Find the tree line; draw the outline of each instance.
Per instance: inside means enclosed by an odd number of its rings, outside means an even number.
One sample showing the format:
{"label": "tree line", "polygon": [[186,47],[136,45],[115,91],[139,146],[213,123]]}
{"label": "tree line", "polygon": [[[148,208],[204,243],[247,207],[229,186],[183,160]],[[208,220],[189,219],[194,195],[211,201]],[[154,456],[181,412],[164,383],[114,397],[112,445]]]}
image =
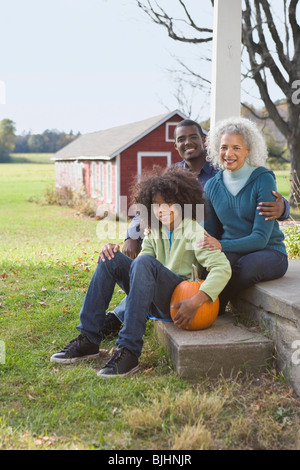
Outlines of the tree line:
{"label": "tree line", "polygon": [[81,133],[74,134],[71,130],[69,133],[61,132],[55,129],[53,130],[46,130],[42,133],[38,134],[32,134],[31,132],[23,133],[20,135],[16,135],[16,127],[14,122],[9,119],[4,119],[0,121],[0,162],[9,162],[11,153],[55,153],[78,137]]}
{"label": "tree line", "polygon": [[80,135],[80,133],[74,134],[71,130],[69,133],[61,132],[57,130],[46,130],[40,134],[24,133],[20,135],[15,135],[15,144],[14,153],[55,153],[63,147],[71,142]]}

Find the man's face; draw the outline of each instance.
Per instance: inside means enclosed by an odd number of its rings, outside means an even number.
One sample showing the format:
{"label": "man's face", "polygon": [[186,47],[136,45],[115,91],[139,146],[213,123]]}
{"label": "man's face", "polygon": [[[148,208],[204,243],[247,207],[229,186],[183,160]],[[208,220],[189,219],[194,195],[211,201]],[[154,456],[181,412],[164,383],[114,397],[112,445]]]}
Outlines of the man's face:
{"label": "man's face", "polygon": [[199,129],[194,125],[189,126],[183,126],[176,129],[175,147],[182,159],[187,161],[200,157],[204,149]]}

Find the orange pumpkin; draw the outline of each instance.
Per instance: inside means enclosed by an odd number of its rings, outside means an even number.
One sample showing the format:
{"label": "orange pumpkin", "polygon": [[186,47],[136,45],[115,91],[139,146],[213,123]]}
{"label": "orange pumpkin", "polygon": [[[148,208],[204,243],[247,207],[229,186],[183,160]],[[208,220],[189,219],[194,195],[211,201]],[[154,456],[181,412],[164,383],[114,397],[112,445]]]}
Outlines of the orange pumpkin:
{"label": "orange pumpkin", "polygon": [[[200,330],[205,329],[212,325],[216,319],[218,315],[219,309],[219,297],[213,302],[205,302],[197,311],[195,315],[189,328],[184,328],[190,330]],[[199,279],[194,275],[195,271],[195,267],[193,265],[193,279],[181,282],[175,289],[172,295],[170,305],[174,305],[179,302],[190,298],[198,292],[201,285],[204,281]],[[170,307],[170,313],[172,320],[176,316],[178,309]]]}

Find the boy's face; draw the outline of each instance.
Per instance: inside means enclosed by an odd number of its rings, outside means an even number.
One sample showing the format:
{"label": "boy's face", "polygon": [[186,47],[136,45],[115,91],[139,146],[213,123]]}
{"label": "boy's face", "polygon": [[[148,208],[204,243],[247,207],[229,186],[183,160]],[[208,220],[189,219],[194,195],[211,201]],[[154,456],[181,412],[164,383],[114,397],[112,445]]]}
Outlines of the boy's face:
{"label": "boy's face", "polygon": [[176,204],[170,204],[165,202],[160,193],[157,193],[153,198],[152,202],[153,206],[153,211],[156,218],[169,230],[173,230],[181,221],[181,212],[178,208]]}
{"label": "boy's face", "polygon": [[190,126],[183,126],[176,129],[175,143],[175,147],[182,159],[188,162],[193,159],[198,158],[202,155],[204,149],[200,132],[197,126],[192,125]]}

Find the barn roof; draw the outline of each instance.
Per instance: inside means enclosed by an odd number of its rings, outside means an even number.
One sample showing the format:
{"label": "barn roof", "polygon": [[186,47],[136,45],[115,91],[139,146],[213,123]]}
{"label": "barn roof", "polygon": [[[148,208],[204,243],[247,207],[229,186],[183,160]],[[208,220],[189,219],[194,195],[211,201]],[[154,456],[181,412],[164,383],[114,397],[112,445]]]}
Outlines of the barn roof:
{"label": "barn roof", "polygon": [[140,121],[112,128],[82,135],[72,142],[55,153],[52,158],[53,160],[94,159],[105,159],[110,160],[137,141],[146,135],[172,117],[177,114],[183,119],[187,118],[179,111],[177,110],[170,113],[157,116]]}

